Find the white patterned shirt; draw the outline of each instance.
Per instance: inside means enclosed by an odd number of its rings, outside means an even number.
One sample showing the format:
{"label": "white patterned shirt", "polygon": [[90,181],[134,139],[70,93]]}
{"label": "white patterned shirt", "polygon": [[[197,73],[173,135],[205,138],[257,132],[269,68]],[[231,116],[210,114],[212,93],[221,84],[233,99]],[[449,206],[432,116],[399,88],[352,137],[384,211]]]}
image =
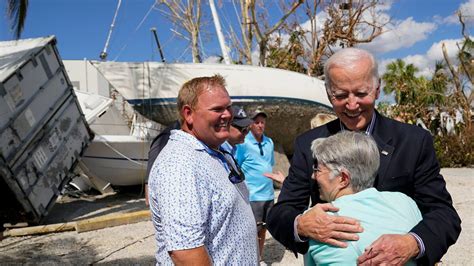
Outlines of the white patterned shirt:
{"label": "white patterned shirt", "polygon": [[193,136],[180,130],[172,130],[169,141],[156,160],[151,171],[149,182],[150,205],[158,249],[156,253],[157,265],[169,265],[173,264],[168,252],[175,250],[183,250],[205,246],[212,261],[213,265],[258,265],[257,231],[252,211],[247,199],[243,197],[237,186],[231,183],[228,178],[229,172],[220,159],[209,154],[202,143]]}

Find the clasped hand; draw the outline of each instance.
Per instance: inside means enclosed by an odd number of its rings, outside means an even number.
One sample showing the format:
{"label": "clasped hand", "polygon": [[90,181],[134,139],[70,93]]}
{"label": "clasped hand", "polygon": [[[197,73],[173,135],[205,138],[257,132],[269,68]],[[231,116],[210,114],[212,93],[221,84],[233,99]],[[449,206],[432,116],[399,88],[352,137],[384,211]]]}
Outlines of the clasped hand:
{"label": "clasped hand", "polygon": [[366,249],[364,253],[358,258],[357,263],[360,265],[405,265],[408,261],[408,260],[417,255],[419,251],[417,243],[414,237],[408,234],[403,235],[391,234],[387,234],[381,236],[368,247]]}
{"label": "clasped hand", "polygon": [[328,203],[323,204],[318,204],[314,206],[298,218],[297,225],[298,234],[301,236],[308,237],[317,241],[335,246],[344,248],[348,246],[346,240],[358,240],[359,236],[355,233],[363,232],[363,229],[358,221],[349,217],[328,215],[325,211],[335,212],[339,210],[338,208]]}
{"label": "clasped hand", "polygon": [[[357,220],[349,217],[329,215],[325,212],[335,212],[340,209],[326,202],[325,204],[318,204],[314,206],[298,218],[297,225],[298,235],[310,238],[320,242],[343,248],[348,246],[347,241],[355,241],[359,239],[358,233],[363,232],[363,229]],[[419,251],[414,237],[408,234],[404,235],[395,235],[383,235],[370,245],[358,259],[358,264],[365,265],[377,265],[381,264],[392,265],[403,265],[411,258],[417,255]]]}

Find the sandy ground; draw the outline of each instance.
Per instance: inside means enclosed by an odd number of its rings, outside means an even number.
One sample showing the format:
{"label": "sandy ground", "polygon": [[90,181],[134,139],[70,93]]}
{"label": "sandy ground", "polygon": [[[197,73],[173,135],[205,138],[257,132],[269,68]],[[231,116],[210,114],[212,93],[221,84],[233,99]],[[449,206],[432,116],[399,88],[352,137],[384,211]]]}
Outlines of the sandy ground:
{"label": "sandy ground", "polygon": [[[148,221],[132,224],[107,228],[90,232],[78,233],[73,231],[36,236],[14,237],[8,237],[0,241],[0,264],[52,265],[61,264],[79,264],[150,265],[154,264],[154,255],[155,247],[152,223]],[[441,169],[447,181],[448,189],[453,197],[454,205],[461,217],[463,230],[456,244],[450,248],[442,260],[444,265],[472,265],[474,261],[474,255],[471,251],[474,241],[474,215],[473,211],[474,197],[473,193],[474,181],[474,168]],[[46,223],[55,223],[71,221],[99,216],[111,213],[124,212],[129,212],[146,209],[143,198],[140,192],[126,190],[112,196],[102,197],[89,197],[78,200],[63,199],[56,204],[47,218]],[[303,265],[302,256],[296,257],[268,235],[266,242],[266,251],[263,260],[270,265]]]}

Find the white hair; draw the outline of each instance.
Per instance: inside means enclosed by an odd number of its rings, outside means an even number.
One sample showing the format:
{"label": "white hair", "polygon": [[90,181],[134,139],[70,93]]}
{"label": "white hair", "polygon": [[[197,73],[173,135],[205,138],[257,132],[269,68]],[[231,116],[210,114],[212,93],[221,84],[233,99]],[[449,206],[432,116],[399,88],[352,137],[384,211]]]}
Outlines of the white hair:
{"label": "white hair", "polygon": [[370,73],[372,77],[373,83],[373,88],[378,87],[379,81],[378,64],[373,55],[369,52],[365,50],[351,47],[349,48],[342,49],[332,55],[326,62],[324,67],[325,83],[326,89],[328,94],[331,95],[331,80],[329,77],[329,73],[330,69],[335,67],[339,67],[347,69],[351,69],[355,68],[357,63],[362,59],[366,58],[371,62],[371,66]]}
{"label": "white hair", "polygon": [[350,173],[351,179],[350,185],[355,193],[373,186],[380,162],[380,157],[378,148],[373,138],[363,133],[348,131],[343,131],[327,138],[320,138],[313,141],[311,147],[314,159],[317,160],[318,165],[323,165],[331,170],[331,174],[330,178],[334,178],[337,175],[344,169]]}

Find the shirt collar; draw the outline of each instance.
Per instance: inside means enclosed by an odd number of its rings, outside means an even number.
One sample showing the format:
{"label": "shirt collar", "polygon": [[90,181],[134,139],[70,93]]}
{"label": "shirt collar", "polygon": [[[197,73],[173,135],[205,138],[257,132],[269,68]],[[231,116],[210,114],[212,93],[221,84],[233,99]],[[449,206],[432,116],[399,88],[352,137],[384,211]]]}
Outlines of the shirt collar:
{"label": "shirt collar", "polygon": [[[376,118],[376,112],[374,111],[370,122],[365,131],[365,134],[370,136],[371,135],[373,134],[373,131]],[[342,122],[340,118],[339,120],[341,131],[348,130]]]}
{"label": "shirt collar", "polygon": [[[249,132],[246,137],[251,143],[257,144],[259,143],[256,139],[252,133],[253,132]],[[266,138],[267,138],[264,133],[262,137],[262,145],[266,142]]]}
{"label": "shirt collar", "polygon": [[175,140],[188,145],[189,146],[193,149],[198,150],[206,150],[206,145],[194,136],[182,130],[177,129],[179,130],[172,130],[170,135],[170,139]]}

